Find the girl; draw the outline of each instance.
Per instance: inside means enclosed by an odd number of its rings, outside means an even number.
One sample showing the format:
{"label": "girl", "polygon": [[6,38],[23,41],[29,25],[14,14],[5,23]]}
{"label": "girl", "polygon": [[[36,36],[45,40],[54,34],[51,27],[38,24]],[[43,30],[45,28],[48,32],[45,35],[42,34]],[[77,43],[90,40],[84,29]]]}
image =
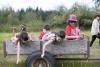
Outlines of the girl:
{"label": "girl", "polygon": [[[81,34],[76,33],[76,31],[80,33],[81,32],[77,30],[79,29],[76,28],[77,17],[73,14],[70,14],[68,17],[68,24],[65,30],[66,36],[67,34],[66,39],[69,40],[75,40],[76,38],[80,38],[79,34],[80,35]],[[77,35],[76,36],[76,34],[77,34]]]}

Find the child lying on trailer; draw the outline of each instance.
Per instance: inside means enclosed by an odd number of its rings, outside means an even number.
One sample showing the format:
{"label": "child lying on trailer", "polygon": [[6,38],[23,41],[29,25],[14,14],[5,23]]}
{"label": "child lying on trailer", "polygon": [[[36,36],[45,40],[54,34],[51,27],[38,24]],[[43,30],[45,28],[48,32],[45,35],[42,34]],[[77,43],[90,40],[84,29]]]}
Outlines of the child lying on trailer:
{"label": "child lying on trailer", "polygon": [[47,40],[47,41],[43,46],[42,51],[41,58],[43,58],[45,54],[45,50],[48,45],[50,45],[55,42],[60,42],[58,43],[62,42],[65,37],[65,32],[64,31],[60,31],[57,33],[55,33],[51,32],[50,34],[50,32],[44,35],[42,39],[43,40]]}
{"label": "child lying on trailer", "polygon": [[26,26],[27,25],[23,24],[21,26],[21,32],[14,34],[15,32],[13,30],[13,37],[11,38],[12,42],[17,44],[17,59],[16,64],[18,64],[20,60],[19,55],[20,57],[20,44],[24,44],[28,42],[28,41],[32,41],[31,36],[30,37],[26,31]]}

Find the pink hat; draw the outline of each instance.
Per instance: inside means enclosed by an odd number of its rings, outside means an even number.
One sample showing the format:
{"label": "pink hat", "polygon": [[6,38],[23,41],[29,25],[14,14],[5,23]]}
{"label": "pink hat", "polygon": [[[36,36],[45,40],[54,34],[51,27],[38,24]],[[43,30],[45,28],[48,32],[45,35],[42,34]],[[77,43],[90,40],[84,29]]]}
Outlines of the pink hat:
{"label": "pink hat", "polygon": [[68,21],[77,21],[77,18],[74,14],[70,14],[68,17]]}

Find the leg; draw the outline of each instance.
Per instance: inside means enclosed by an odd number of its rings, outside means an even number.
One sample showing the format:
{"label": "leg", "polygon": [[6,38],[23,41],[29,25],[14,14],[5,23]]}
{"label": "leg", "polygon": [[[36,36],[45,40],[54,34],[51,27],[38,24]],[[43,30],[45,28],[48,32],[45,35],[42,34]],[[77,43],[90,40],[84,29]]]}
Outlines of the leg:
{"label": "leg", "polygon": [[90,47],[92,47],[92,45],[96,38],[96,35],[92,35],[92,39],[90,43]]}
{"label": "leg", "polygon": [[100,45],[100,33],[98,33],[97,37],[99,40],[99,47]]}
{"label": "leg", "polygon": [[53,40],[50,40],[48,41],[44,44],[42,49],[42,53],[41,57],[43,58],[45,54],[45,51],[46,47],[52,43],[53,43]]}

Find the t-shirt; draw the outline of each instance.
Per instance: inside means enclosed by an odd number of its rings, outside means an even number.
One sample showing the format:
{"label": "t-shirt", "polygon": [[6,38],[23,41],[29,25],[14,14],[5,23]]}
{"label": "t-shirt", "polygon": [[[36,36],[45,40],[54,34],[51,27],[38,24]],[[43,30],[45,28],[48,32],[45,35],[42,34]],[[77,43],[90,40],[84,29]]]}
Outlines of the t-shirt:
{"label": "t-shirt", "polygon": [[[65,30],[66,35],[69,36],[74,36],[75,34],[75,29],[77,28],[70,25],[68,25]],[[72,39],[66,39],[69,40],[74,40]]]}
{"label": "t-shirt", "polygon": [[[21,42],[23,37],[25,41],[28,41],[29,37],[27,32],[23,31],[19,33],[16,33],[14,37],[11,38],[12,42],[15,43],[19,41]],[[24,35],[23,36],[23,34],[24,34]]]}
{"label": "t-shirt", "polygon": [[44,32],[42,32],[39,37],[39,39],[42,39],[43,35],[44,37]]}
{"label": "t-shirt", "polygon": [[22,31],[19,36],[19,40],[24,39],[24,41],[28,41],[29,39],[28,33],[26,31]]}
{"label": "t-shirt", "polygon": [[99,23],[97,19],[94,19],[92,23],[91,33],[92,35],[96,35],[96,27],[97,29],[98,34],[99,32]]}
{"label": "t-shirt", "polygon": [[52,32],[50,32],[46,33],[43,37],[42,40],[55,40],[56,38],[56,34]]}

